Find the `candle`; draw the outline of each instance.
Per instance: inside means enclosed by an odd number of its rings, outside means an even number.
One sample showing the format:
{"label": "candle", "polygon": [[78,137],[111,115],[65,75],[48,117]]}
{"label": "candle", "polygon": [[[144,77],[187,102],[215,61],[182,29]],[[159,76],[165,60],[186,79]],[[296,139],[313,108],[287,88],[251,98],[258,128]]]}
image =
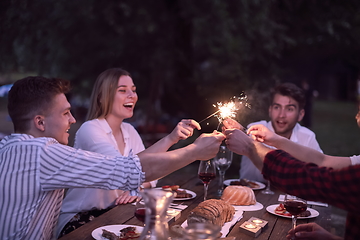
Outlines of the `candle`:
{"label": "candle", "polygon": [[257,228],[256,227],[256,226],[252,224],[246,224],[245,227],[251,229]]}
{"label": "candle", "polygon": [[256,223],[254,224],[259,224],[263,223],[263,221],[259,219],[253,219],[252,222]]}

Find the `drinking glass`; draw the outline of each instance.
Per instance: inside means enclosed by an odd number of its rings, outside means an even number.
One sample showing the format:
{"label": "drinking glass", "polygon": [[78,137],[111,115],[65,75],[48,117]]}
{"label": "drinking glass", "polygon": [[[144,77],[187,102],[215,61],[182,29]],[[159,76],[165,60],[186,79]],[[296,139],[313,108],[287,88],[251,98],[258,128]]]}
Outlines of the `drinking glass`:
{"label": "drinking glass", "polygon": [[207,160],[209,161],[200,161],[199,167],[198,170],[198,175],[199,177],[202,181],[204,185],[204,201],[206,200],[207,196],[208,186],[211,180],[215,178],[216,176],[216,170],[214,162],[211,160]]}
{"label": "drinking glass", "polygon": [[220,226],[209,223],[190,223],[185,229],[185,239],[188,240],[213,240],[220,239],[219,236],[221,228]]}
{"label": "drinking glass", "polygon": [[302,199],[298,197],[287,194],[285,196],[284,202],[284,206],[287,211],[292,215],[292,228],[294,229],[296,226],[297,218],[299,215],[307,210],[307,204],[306,200]]}
{"label": "drinking glass", "polygon": [[270,188],[270,182],[271,181],[267,180],[267,184],[266,189],[265,189],[261,192],[264,194],[274,194],[274,193]]}
{"label": "drinking glass", "polygon": [[219,172],[219,178],[220,176],[218,193],[220,196],[223,192],[224,188],[224,178],[226,170],[229,168],[232,162],[233,154],[226,146],[220,146],[220,147],[219,151],[214,159],[214,162]]}
{"label": "drinking glass", "polygon": [[136,201],[135,208],[134,216],[140,221],[144,224],[145,223],[145,219],[146,211],[145,204],[141,197],[138,197]]}

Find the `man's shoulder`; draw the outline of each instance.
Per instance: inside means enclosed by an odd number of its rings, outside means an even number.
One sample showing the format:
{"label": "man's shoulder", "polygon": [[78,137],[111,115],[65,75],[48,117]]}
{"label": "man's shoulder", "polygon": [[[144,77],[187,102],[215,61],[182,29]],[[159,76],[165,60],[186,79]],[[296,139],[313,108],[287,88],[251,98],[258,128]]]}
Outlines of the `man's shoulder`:
{"label": "man's shoulder", "polygon": [[315,133],[313,131],[306,127],[302,126],[298,123],[297,123],[294,128],[294,132],[298,134],[311,136],[315,136]]}
{"label": "man's shoulder", "polygon": [[248,127],[255,125],[256,125],[260,124],[266,126],[267,128],[269,124],[270,123],[265,120],[260,120],[262,121],[251,122],[253,123],[248,124]]}
{"label": "man's shoulder", "polygon": [[45,146],[43,145],[58,143],[58,141],[56,139],[48,137],[38,137],[36,138],[31,135],[25,134],[19,134],[15,133],[5,137],[1,142],[1,147],[12,146],[16,145],[20,146],[25,145],[32,145]]}

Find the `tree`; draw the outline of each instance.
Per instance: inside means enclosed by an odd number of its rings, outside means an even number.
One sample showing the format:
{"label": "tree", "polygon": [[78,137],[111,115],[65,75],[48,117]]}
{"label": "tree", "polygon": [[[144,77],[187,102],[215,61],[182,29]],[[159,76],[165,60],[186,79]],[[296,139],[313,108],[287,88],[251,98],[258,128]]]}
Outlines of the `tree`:
{"label": "tree", "polygon": [[[97,75],[109,67],[122,67],[131,72],[135,82],[138,86],[140,99],[139,106],[147,110],[148,118],[156,122],[165,112],[174,116],[182,112],[183,116],[199,120],[213,112],[212,104],[218,101],[225,101],[234,95],[239,95],[242,91],[257,92],[261,98],[277,81],[291,81],[298,83],[305,77],[320,91],[321,96],[336,96],[336,98],[351,99],[355,94],[353,90],[359,67],[359,17],[360,2],[353,0],[344,1],[322,0],[299,0],[295,1],[279,0],[266,1],[256,0],[201,0],[197,1],[187,0],[125,1],[109,0],[105,2],[93,0],[68,1],[64,0],[6,0],[1,2],[0,41],[0,71],[4,73],[13,72],[32,72],[43,75],[58,76],[70,79],[74,86],[73,92],[87,98]],[[334,84],[327,84],[330,79]]]}

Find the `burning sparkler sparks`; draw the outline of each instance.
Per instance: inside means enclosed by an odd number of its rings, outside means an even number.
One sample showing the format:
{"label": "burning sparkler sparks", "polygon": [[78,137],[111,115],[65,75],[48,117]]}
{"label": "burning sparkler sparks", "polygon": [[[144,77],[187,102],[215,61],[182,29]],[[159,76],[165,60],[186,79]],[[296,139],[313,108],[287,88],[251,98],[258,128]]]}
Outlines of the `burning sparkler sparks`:
{"label": "burning sparkler sparks", "polygon": [[213,104],[213,106],[218,108],[218,110],[204,119],[199,122],[199,123],[203,122],[213,116],[217,117],[220,123],[226,118],[235,118],[238,112],[241,108],[242,107],[247,107],[251,110],[251,105],[247,102],[248,100],[246,93],[242,93],[239,97],[233,96],[235,97],[230,98],[230,101],[225,103],[221,102],[217,102],[217,105]]}

